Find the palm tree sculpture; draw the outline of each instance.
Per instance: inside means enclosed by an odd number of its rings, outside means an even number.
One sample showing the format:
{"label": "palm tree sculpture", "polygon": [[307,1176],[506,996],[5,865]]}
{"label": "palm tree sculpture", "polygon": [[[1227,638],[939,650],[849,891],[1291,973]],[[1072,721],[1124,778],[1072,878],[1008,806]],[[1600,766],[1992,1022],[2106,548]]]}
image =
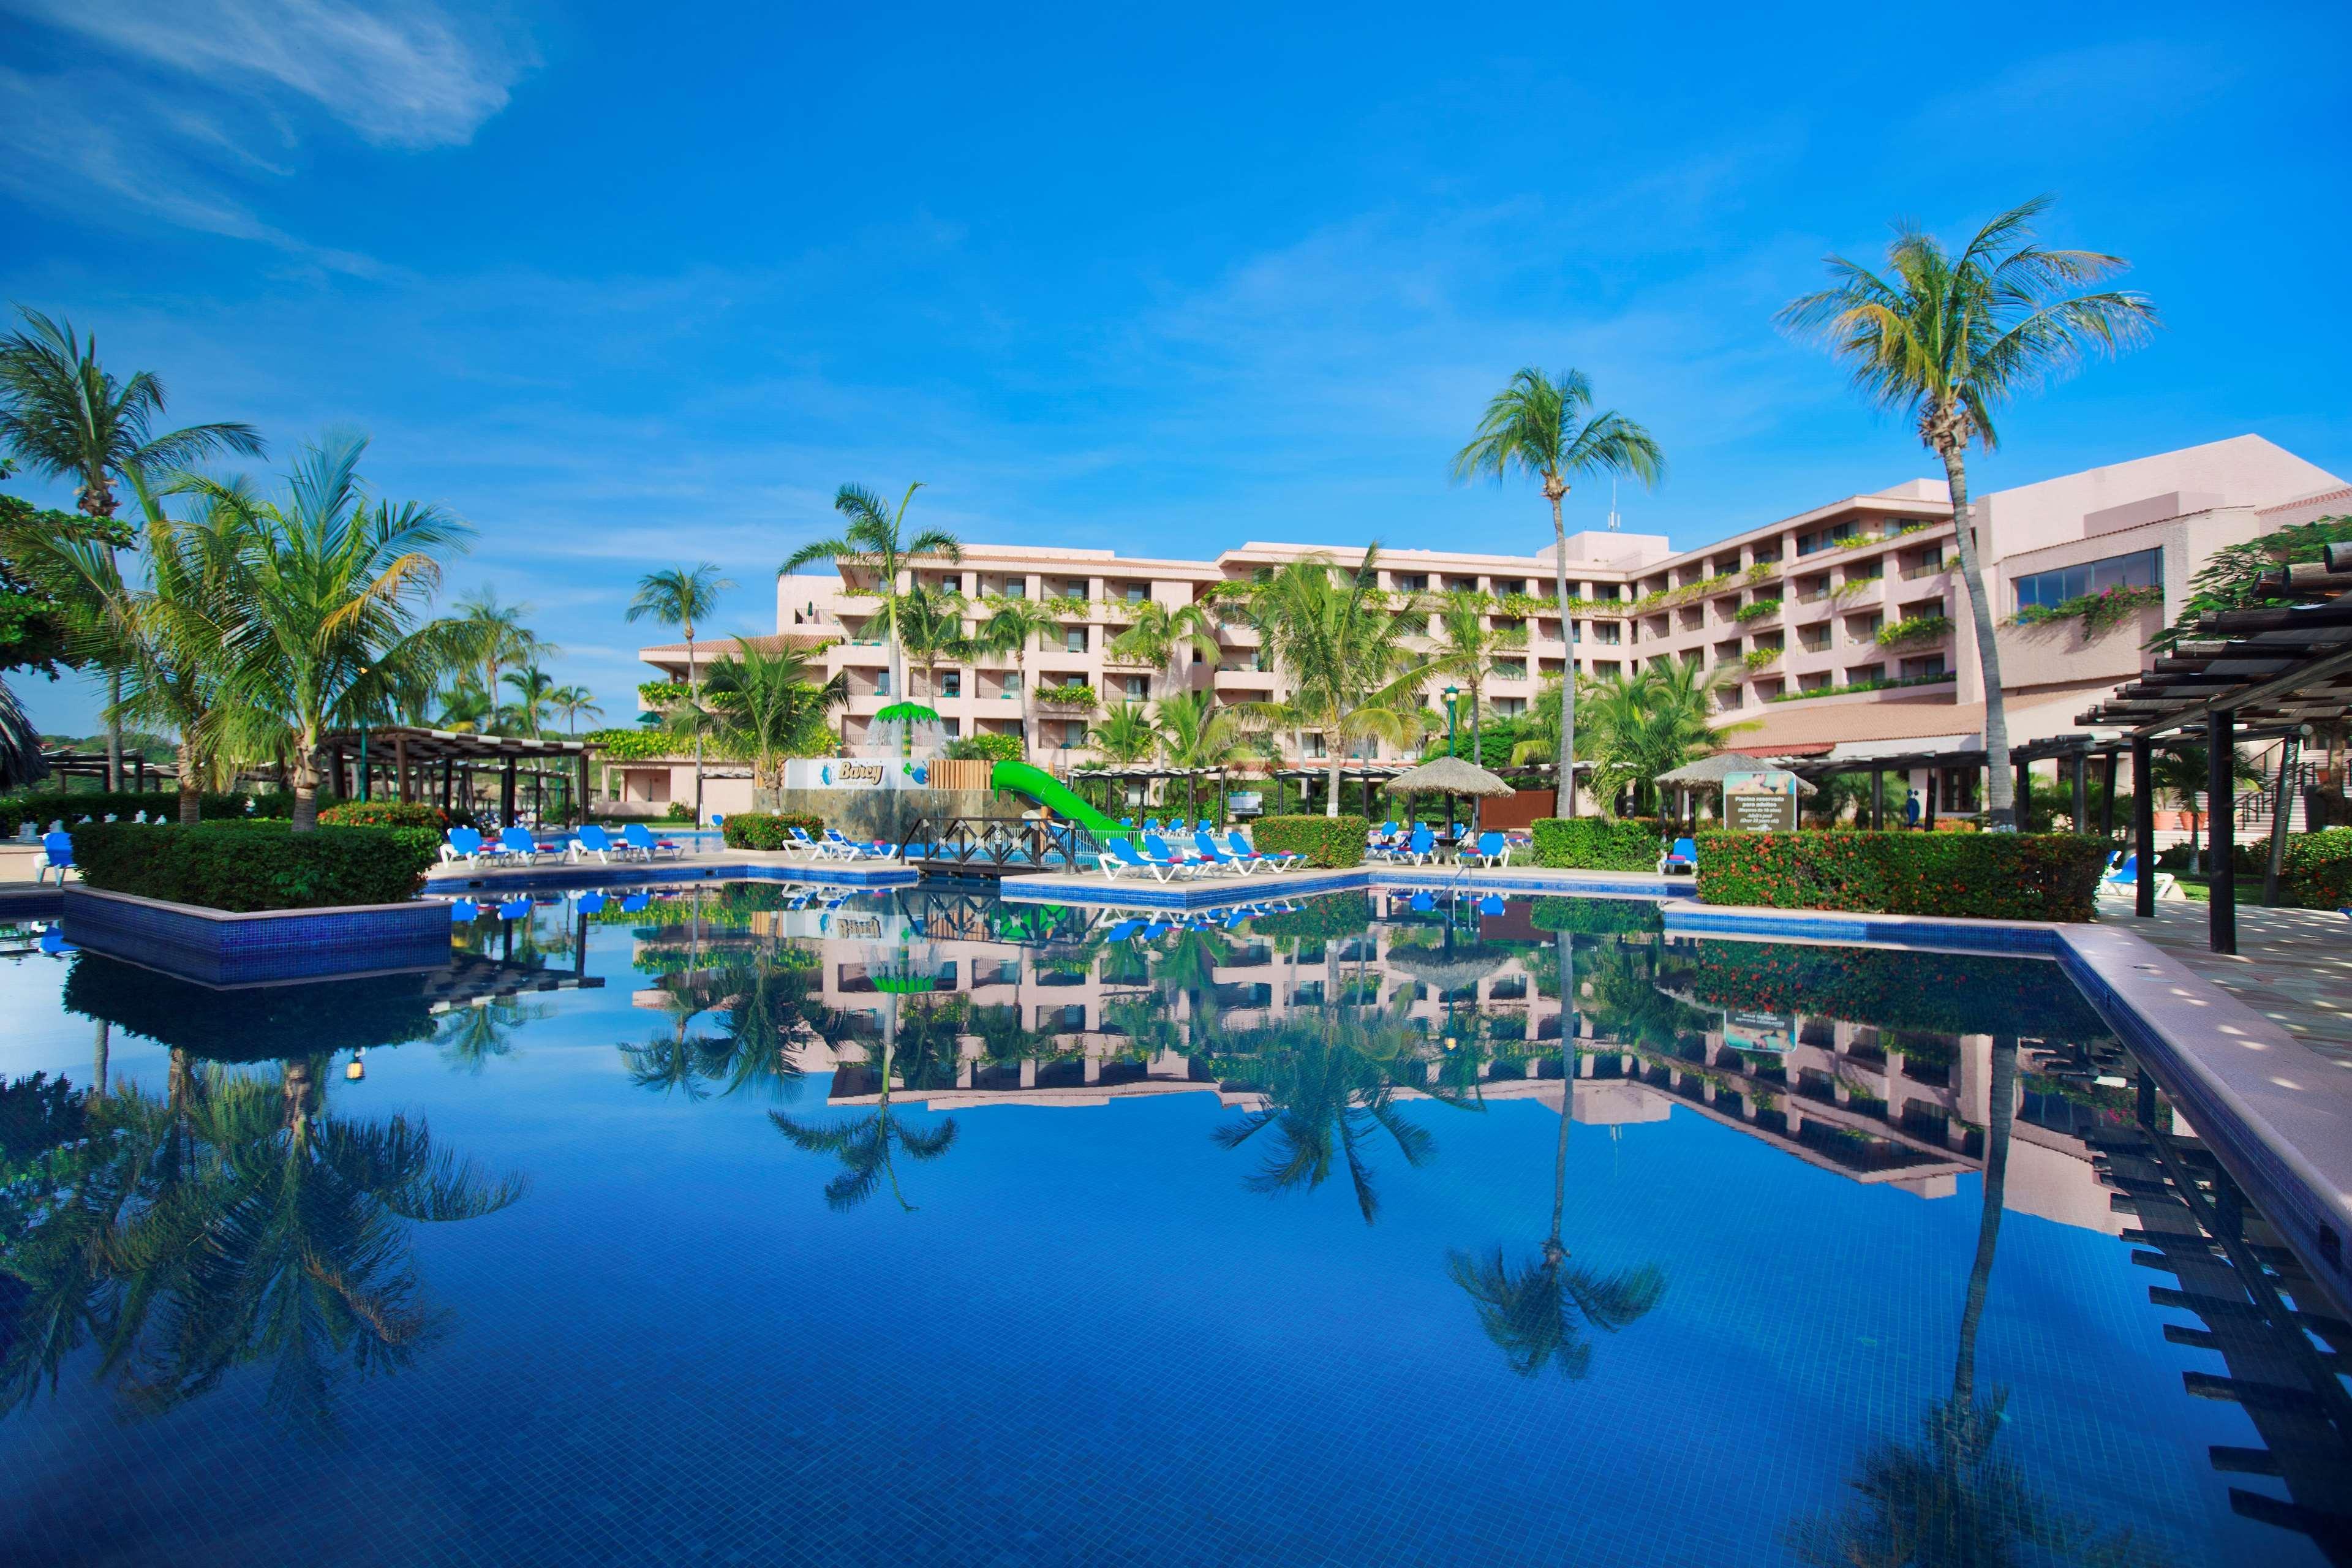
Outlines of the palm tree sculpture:
{"label": "palm tree sculpture", "polygon": [[289,477],[284,500],[257,501],[242,489],[202,479],[189,481],[190,490],[242,517],[256,537],[237,588],[240,603],[226,696],[274,724],[294,796],[292,831],[315,828],[321,740],[331,728],[381,721],[405,691],[436,687],[455,652],[449,622],[422,620],[422,605],[439,582],[441,556],[463,546],[471,530],[432,503],[371,501],[357,468],[369,443],[364,436],[343,432],[305,448]]}
{"label": "palm tree sculpture", "polygon": [[1555,935],[1562,1012],[1560,1062],[1562,1094],[1554,1159],[1554,1203],[1539,1263],[1514,1269],[1499,1246],[1484,1258],[1459,1249],[1449,1254],[1449,1275],[1474,1301],[1483,1332],[1504,1352],[1512,1370],[1522,1376],[1536,1377],[1549,1363],[1569,1379],[1584,1377],[1593,1352],[1580,1331],[1584,1324],[1614,1333],[1654,1310],[1665,1293],[1665,1277],[1654,1264],[1607,1275],[1571,1263],[1562,1240],[1566,1173],[1579,1062],[1577,995],[1572,936],[1564,930]]}
{"label": "palm tree sculpture", "polygon": [[1243,705],[1244,716],[1276,729],[1321,733],[1328,752],[1329,770],[1326,816],[1337,816],[1343,763],[1353,742],[1373,736],[1403,747],[1418,740],[1423,726],[1418,691],[1427,676],[1428,663],[1405,646],[1406,627],[1425,614],[1411,595],[1396,608],[1377,586],[1378,543],[1374,543],[1352,570],[1343,571],[1324,554],[1308,555],[1275,570],[1264,581],[1226,584],[1221,594],[1256,631],[1275,667],[1290,685],[1290,694],[1283,700]]}
{"label": "palm tree sculpture", "polygon": [[[1958,257],[1906,219],[1895,224],[1883,275],[1839,256],[1825,258],[1833,284],[1789,303],[1776,318],[1786,330],[1818,342],[1850,368],[1855,385],[1879,407],[1916,415],[1920,439],[1945,465],[1963,579],[1969,595],[1986,704],[1984,740],[1989,756],[2005,758],[2009,746],[1993,613],[1983,581],[1975,523],[1969,512],[1964,455],[1972,439],[1990,452],[1998,447],[1991,410],[2017,393],[2075,370],[2090,353],[2113,353],[2147,340],[2158,319],[2153,303],[2134,290],[2084,289],[2127,268],[2122,258],[2091,251],[2046,249],[2035,242],[2034,222],[2052,204],[2046,195],[1999,215],[1979,230]],[[1994,831],[2015,830],[2018,814],[2009,769],[1990,768],[1988,822]]]}
{"label": "palm tree sculpture", "polygon": [[1592,394],[1590,379],[1573,369],[1554,380],[1533,367],[1521,369],[1489,404],[1474,439],[1455,456],[1452,474],[1457,483],[1486,473],[1499,480],[1514,470],[1538,478],[1550,508],[1555,531],[1555,585],[1565,658],[1560,689],[1561,714],[1557,755],[1559,773],[1557,812],[1562,817],[1575,816],[1576,668],[1562,503],[1573,477],[1605,472],[1654,486],[1664,471],[1664,458],[1647,429],[1613,410],[1590,414]]}
{"label": "palm tree sculpture", "polygon": [[[237,422],[215,423],[160,433],[152,428],[164,412],[166,397],[162,382],[146,371],[120,382],[99,364],[95,339],[79,339],[69,323],[24,308],[19,330],[0,341],[0,446],[32,473],[76,483],[78,509],[93,519],[111,520],[119,505],[112,482],[140,475],[160,479],[205,459],[231,452],[258,457],[264,442],[251,426]],[[110,669],[107,752],[109,790],[121,789],[121,668]]]}
{"label": "palm tree sculpture", "polygon": [[999,595],[988,598],[989,616],[980,628],[978,645],[987,652],[1013,658],[1020,685],[1020,726],[1023,752],[1025,757],[1030,746],[1029,702],[1031,689],[1026,662],[1029,650],[1059,631],[1060,617],[1041,602]]}
{"label": "palm tree sculpture", "polygon": [[[707,621],[715,611],[719,593],[734,585],[720,576],[718,565],[706,562],[690,568],[683,566],[654,572],[640,578],[636,593],[625,614],[631,623],[650,616],[659,624],[682,627],[687,647],[688,709],[695,709],[698,673],[695,655],[695,627],[697,621]],[[703,823],[704,766],[702,735],[698,728],[694,737],[696,777],[696,823]]]}
{"label": "palm tree sculpture", "polygon": [[950,531],[928,528],[909,537],[905,532],[905,515],[920,481],[910,484],[894,513],[877,493],[855,484],[843,485],[835,495],[835,510],[849,521],[840,535],[803,545],[779,567],[780,577],[824,559],[865,568],[873,573],[887,626],[893,697],[904,701],[907,691],[898,616],[901,591],[898,580],[919,558],[937,557],[959,565],[962,559],[961,545]]}

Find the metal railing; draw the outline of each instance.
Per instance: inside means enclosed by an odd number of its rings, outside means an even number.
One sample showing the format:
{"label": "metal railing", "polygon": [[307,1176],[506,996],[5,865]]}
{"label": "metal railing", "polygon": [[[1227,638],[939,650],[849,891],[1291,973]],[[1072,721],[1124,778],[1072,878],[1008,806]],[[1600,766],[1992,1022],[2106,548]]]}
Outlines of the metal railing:
{"label": "metal railing", "polygon": [[1028,819],[954,817],[939,819],[919,818],[909,824],[896,847],[903,863],[946,873],[996,877],[1035,871],[1090,869],[1099,858],[1099,847],[1090,831],[1075,824]]}

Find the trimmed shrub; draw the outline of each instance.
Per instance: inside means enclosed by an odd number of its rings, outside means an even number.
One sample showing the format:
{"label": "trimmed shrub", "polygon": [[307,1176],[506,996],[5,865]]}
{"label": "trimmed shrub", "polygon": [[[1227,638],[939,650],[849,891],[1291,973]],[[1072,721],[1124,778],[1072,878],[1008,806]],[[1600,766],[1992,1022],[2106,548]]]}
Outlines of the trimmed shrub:
{"label": "trimmed shrub", "polygon": [[728,816],[722,826],[723,840],[729,847],[757,850],[777,850],[796,847],[789,830],[796,826],[813,837],[822,837],[826,824],[820,815],[798,813],[740,813]]}
{"label": "trimmed shrub", "polygon": [[414,898],[437,855],[441,834],[425,828],[332,827],[299,835],[247,824],[159,826],[89,824],[72,829],[76,868],[90,888],[236,912],[399,902]]}
{"label": "trimmed shrub", "polygon": [[1543,867],[1654,872],[1667,839],[1660,822],[1651,818],[1555,817],[1536,819],[1531,827],[1537,865]]}
{"label": "trimmed shrub", "polygon": [[1990,919],[2084,921],[2093,920],[2095,889],[2109,850],[2102,839],[2073,835],[1984,834],[1952,836],[1904,832],[1802,831],[1768,834],[1713,832],[1699,839],[1698,897],[1704,903]]}
{"label": "trimmed shrub", "polygon": [[1334,817],[1304,815],[1263,817],[1250,829],[1250,840],[1260,851],[1304,854],[1310,868],[1342,868],[1361,866],[1370,824],[1361,816],[1343,815]]}
{"label": "trimmed shrub", "polygon": [[669,805],[661,820],[668,823],[690,825],[696,822],[695,809],[691,802],[677,801]]}
{"label": "trimmed shrub", "polygon": [[328,1055],[349,1049],[383,1047],[433,1037],[437,1024],[419,976],[407,974],[224,989],[207,987],[96,952],[84,952],[68,973],[64,994],[66,1008],[210,1061],[249,1062],[282,1055],[287,1039],[299,1039],[306,1054]]}
{"label": "trimmed shrub", "polygon": [[317,819],[321,826],[428,828],[439,833],[453,826],[472,826],[471,812],[447,811],[427,803],[389,801],[343,802],[320,810]]}
{"label": "trimmed shrub", "polygon": [[[2283,847],[2279,895],[2280,906],[2333,910],[2352,906],[2352,826],[2289,834]],[[2267,865],[2269,841],[2266,832],[2236,842],[2233,862],[2238,897],[2242,904],[2258,899]],[[2185,869],[2188,862],[2186,844],[2160,852],[2158,865],[2166,869]],[[2212,854],[2208,843],[2203,862],[2210,870]]]}
{"label": "trimmed shrub", "polygon": [[951,760],[985,760],[992,763],[1021,760],[1023,752],[1020,736],[991,731],[958,738],[949,743],[946,755]]}
{"label": "trimmed shrub", "polygon": [[[14,795],[0,799],[0,836],[13,837],[26,819],[44,830],[51,820],[62,820],[70,827],[84,815],[100,821],[110,814],[127,821],[143,809],[152,818],[159,815],[168,821],[176,819],[179,797],[175,789],[146,792],[47,792]],[[244,817],[254,796],[242,793],[206,793],[200,796],[200,814],[204,820]]]}

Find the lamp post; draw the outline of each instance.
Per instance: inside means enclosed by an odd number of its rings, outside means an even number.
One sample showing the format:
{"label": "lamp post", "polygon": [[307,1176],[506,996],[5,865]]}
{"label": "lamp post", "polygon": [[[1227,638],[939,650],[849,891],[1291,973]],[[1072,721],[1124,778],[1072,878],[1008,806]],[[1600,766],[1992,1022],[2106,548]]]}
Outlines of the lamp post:
{"label": "lamp post", "polygon": [[[1447,756],[1454,756],[1455,738],[1456,706],[1459,691],[1457,687],[1449,685],[1444,691],[1447,712]],[[1454,837],[1455,829],[1454,812],[1454,798],[1450,792],[1447,795],[1447,837],[1449,841]]]}

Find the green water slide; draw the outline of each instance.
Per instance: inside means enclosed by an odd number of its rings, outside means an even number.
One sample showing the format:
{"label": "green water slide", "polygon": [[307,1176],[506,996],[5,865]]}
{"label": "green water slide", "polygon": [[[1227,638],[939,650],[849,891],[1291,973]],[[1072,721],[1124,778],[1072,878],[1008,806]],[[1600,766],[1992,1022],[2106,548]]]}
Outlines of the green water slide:
{"label": "green water slide", "polygon": [[1103,815],[1045,771],[1025,763],[1006,760],[994,764],[991,775],[992,787],[1022,794],[1066,818],[1099,834],[1126,832],[1118,822]]}

